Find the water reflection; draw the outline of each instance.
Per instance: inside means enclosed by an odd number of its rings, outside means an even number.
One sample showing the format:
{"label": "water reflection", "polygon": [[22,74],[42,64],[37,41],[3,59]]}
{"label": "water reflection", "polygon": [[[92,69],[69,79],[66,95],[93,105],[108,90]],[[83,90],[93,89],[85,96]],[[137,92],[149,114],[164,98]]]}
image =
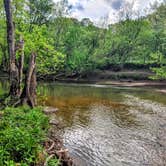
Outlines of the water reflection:
{"label": "water reflection", "polygon": [[[44,105],[56,107],[60,109],[61,111],[57,114],[65,118],[66,123],[68,120],[72,126],[75,122],[75,118],[81,122],[81,121],[85,121],[84,119],[87,119],[90,115],[92,108],[99,108],[99,110],[102,110],[102,114],[106,114],[109,113],[107,117],[110,117],[112,122],[122,127],[126,127],[134,125],[138,125],[137,121],[134,116],[135,115],[130,114],[129,110],[127,105],[122,103],[123,99],[123,95],[122,95],[114,89],[111,92],[110,89],[101,89],[89,87],[76,87],[70,86],[72,87],[57,86],[44,88],[44,86],[40,88],[40,92],[45,95],[41,95],[39,102],[39,103]],[[87,125],[88,121],[86,120]]]}
{"label": "water reflection", "polygon": [[[93,87],[69,85],[46,85],[41,86],[39,90],[43,98],[40,98],[40,102],[46,105],[58,107],[59,111],[56,116],[58,118],[63,122],[64,126],[62,133],[66,147],[69,148],[73,155],[81,158],[84,162],[78,164],[81,166],[85,165],[92,166],[116,166],[127,165],[137,166],[148,165],[152,166],[161,165],[161,166],[166,164],[165,158],[166,154],[165,148],[166,148],[165,142],[166,132],[166,97],[160,93],[157,93],[151,90],[139,89],[125,89],[102,87]],[[153,98],[154,93],[157,97]]]}

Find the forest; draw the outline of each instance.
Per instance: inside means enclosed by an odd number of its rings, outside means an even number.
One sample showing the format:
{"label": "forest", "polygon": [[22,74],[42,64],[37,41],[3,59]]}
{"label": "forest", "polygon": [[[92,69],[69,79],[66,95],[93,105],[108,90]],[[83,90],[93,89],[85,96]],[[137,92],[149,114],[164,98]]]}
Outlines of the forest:
{"label": "forest", "polygon": [[[122,115],[127,108],[122,102],[118,103],[120,99],[112,98],[119,93],[113,94],[114,90],[110,93],[111,97],[105,91],[100,92],[97,90],[89,89],[89,91],[85,88],[86,95],[77,99],[72,96],[75,92],[71,86],[68,90],[64,85],[55,84],[59,87],[54,97],[45,93],[50,93],[49,88],[45,90],[42,88],[48,87],[43,82],[65,81],[66,85],[74,81],[77,85],[80,79],[86,84],[89,80],[97,82],[102,80],[122,82],[124,78],[128,84],[134,81],[149,81],[155,84],[159,83],[165,84],[166,76],[166,1],[151,4],[148,14],[142,14],[132,10],[132,4],[128,3],[122,7],[118,14],[117,22],[109,24],[107,17],[101,18],[98,24],[93,22],[90,18],[84,18],[80,20],[71,16],[72,7],[67,0],[56,1],[50,0],[0,0],[0,89],[0,166],[48,166],[63,165],[72,166],[74,162],[68,151],[64,146],[60,139],[52,135],[56,130],[52,131],[50,125],[58,126],[55,118],[50,120],[51,116],[46,114],[51,114],[61,109],[75,109],[74,105],[78,105],[79,110],[87,108],[87,105],[94,103],[101,104],[114,110],[119,109],[121,114],[113,116],[120,119],[127,125],[126,118],[129,124],[133,123],[135,117],[127,117],[129,113]],[[71,125],[76,117],[83,123],[87,120],[85,114],[82,121],[81,120],[77,109],[77,114],[71,113],[66,122],[71,121]],[[165,103],[164,99],[158,103],[164,103],[163,106],[156,108],[161,110],[165,108]],[[81,85],[77,86],[78,93],[84,94],[84,91],[79,90]],[[103,92],[105,96],[101,100],[98,99]],[[105,166],[109,164],[100,163],[99,166]],[[136,89],[133,94],[139,95]],[[146,97],[153,98],[149,95],[145,94]],[[75,165],[82,166],[80,163]],[[125,98],[131,97],[126,95]],[[92,91],[92,95],[88,94]],[[52,100],[56,100],[53,104]],[[39,83],[39,88],[36,87]],[[63,87],[61,92],[61,85]],[[65,95],[68,91],[70,93]],[[162,165],[164,166],[164,159]],[[6,82],[4,83],[4,77]]]}
{"label": "forest", "polygon": [[[132,19],[135,14],[134,12],[125,7],[119,15],[119,22],[105,27],[107,20],[103,18],[100,23],[102,27],[95,26],[90,20],[86,18],[79,22],[77,19],[69,17],[70,13],[70,8],[66,1],[59,2],[55,6],[51,0],[29,1],[28,3],[23,0],[19,1],[15,0],[12,2],[16,42],[22,36],[25,43],[25,47],[24,51],[26,63],[32,51],[37,53],[37,72],[39,76],[52,75],[56,76],[61,75],[66,76],[70,76],[74,75],[79,76],[83,76],[96,70],[99,69],[99,70],[112,68],[116,70],[123,70],[123,67],[127,66],[136,67],[146,67],[155,72],[157,79],[164,78],[166,77],[165,73],[166,73],[165,65],[166,61],[165,55],[166,51],[166,35],[165,28],[166,24],[165,15],[166,7],[165,2],[159,5],[153,5],[152,8],[153,12],[146,16],[139,16],[134,20]],[[0,23],[1,27],[0,34],[0,58],[1,70],[8,71],[8,58],[6,37],[6,29],[4,9],[1,1],[1,10]],[[29,10],[25,10],[25,8],[29,8]]]}

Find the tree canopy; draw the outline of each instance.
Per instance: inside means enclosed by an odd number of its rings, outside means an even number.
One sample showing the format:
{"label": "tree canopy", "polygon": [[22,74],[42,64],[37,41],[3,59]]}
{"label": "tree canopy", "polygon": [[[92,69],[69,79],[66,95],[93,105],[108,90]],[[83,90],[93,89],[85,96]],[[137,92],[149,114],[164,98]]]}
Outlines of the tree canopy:
{"label": "tree canopy", "polygon": [[[27,61],[30,55],[30,52],[34,51],[38,54],[37,59],[38,73],[39,75],[64,73],[64,75],[83,75],[96,69],[108,68],[113,65],[118,65],[122,70],[125,64],[131,64],[136,65],[140,64],[149,66],[151,70],[156,73],[156,78],[166,78],[166,5],[165,1],[161,4],[153,8],[153,12],[146,16],[137,18],[135,20],[130,17],[126,17],[126,13],[124,12],[123,18],[117,23],[108,26],[108,28],[95,26],[90,20],[86,18],[81,21],[67,16],[70,12],[70,6],[68,6],[67,1],[60,1],[62,3],[54,4],[52,0],[39,0],[35,1],[31,0],[14,0],[12,3],[12,9],[14,17],[14,24],[16,35],[16,40],[17,42],[22,35],[25,42],[25,60]],[[7,50],[6,31],[5,16],[2,1],[0,5],[1,10],[0,15],[0,65],[3,70],[8,70],[8,62],[9,58]]]}

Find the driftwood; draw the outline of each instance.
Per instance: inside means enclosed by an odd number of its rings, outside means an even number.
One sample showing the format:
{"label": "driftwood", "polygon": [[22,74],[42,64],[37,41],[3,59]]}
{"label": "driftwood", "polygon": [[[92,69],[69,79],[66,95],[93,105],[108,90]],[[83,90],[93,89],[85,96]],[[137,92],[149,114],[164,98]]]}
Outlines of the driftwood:
{"label": "driftwood", "polygon": [[70,156],[68,150],[68,149],[63,148],[63,144],[62,144],[61,140],[57,139],[55,140],[48,138],[48,140],[45,144],[45,146],[47,154],[49,154],[49,155],[46,159],[45,163],[43,163],[47,165],[48,161],[54,157],[56,157],[60,160],[61,164],[61,166],[74,166],[74,164],[73,160]]}
{"label": "driftwood", "polygon": [[[60,165],[63,166],[74,166],[74,160],[70,155],[68,149],[67,149],[64,147],[62,139],[58,136],[53,135],[53,134],[51,130],[49,131],[49,135],[47,139],[47,140],[44,145],[46,153],[49,155],[48,158],[47,157],[45,163],[46,165],[53,156],[54,158],[54,156],[60,160]],[[56,108],[50,107],[44,107],[46,108],[42,111],[46,114],[51,114],[56,112],[57,110]],[[50,119],[50,122],[49,122],[53,127],[55,130],[55,126],[58,127],[60,122],[55,119]]]}
{"label": "driftwood", "polygon": [[50,152],[55,146],[55,142],[51,139],[48,140],[51,142],[52,142],[52,144],[48,149],[47,151]]}
{"label": "driftwood", "polygon": [[73,159],[69,156],[68,149],[62,149],[58,151],[56,151],[56,154],[62,163],[63,166],[74,166]]}

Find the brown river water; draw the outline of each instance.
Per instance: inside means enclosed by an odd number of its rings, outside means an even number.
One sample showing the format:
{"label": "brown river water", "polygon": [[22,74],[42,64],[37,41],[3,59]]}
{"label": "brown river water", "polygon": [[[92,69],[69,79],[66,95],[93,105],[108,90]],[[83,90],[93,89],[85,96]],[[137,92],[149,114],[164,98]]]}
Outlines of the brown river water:
{"label": "brown river water", "polygon": [[[41,83],[38,89],[40,96],[39,100],[41,104],[58,108],[59,109],[55,116],[62,124],[59,132],[63,140],[66,147],[74,157],[79,158],[79,166],[166,166],[166,94],[158,92],[156,92],[154,88],[124,88],[98,85],[78,84],[46,83]],[[0,89],[6,85],[0,84]]]}

